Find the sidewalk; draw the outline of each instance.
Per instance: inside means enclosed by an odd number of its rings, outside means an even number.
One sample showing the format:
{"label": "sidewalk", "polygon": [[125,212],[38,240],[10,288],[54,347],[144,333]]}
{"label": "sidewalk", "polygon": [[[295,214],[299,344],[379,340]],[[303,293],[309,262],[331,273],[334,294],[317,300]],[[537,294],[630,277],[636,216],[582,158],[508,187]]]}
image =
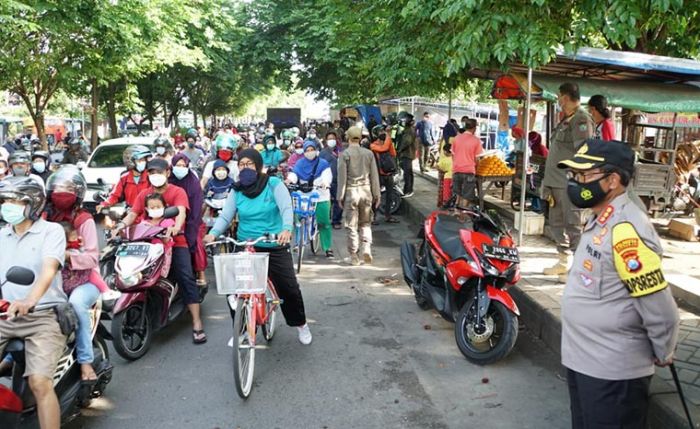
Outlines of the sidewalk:
{"label": "sidewalk", "polygon": [[[543,236],[525,236],[520,249],[522,279],[518,285],[510,290],[520,309],[521,315],[520,320],[530,331],[540,338],[555,352],[559,354],[561,337],[561,311],[560,302],[564,286],[555,277],[542,275],[542,268],[556,263],[556,251],[552,242]],[[675,362],[691,412],[694,422],[700,422],[700,313],[680,299],[681,328]],[[676,392],[670,372],[667,368],[658,368],[652,380],[649,418],[650,428],[689,428],[679,397]],[[403,200],[401,210],[410,222],[421,223],[426,215],[435,210],[436,196],[436,178],[430,174],[415,173],[414,197]],[[697,280],[698,273],[694,266],[690,272],[687,259],[668,258],[664,256],[664,268],[675,279],[674,297],[699,301],[694,285],[687,284],[689,279]],[[661,239],[666,247],[666,239]]]}

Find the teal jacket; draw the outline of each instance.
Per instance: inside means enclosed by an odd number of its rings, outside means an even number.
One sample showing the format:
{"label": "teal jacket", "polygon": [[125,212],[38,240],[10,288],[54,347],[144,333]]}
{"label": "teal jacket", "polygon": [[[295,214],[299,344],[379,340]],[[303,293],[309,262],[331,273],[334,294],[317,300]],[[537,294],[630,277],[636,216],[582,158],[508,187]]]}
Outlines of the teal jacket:
{"label": "teal jacket", "polygon": [[[237,241],[254,240],[266,234],[280,234],[283,230],[292,231],[293,227],[293,211],[291,198],[287,189],[279,178],[270,176],[266,188],[256,197],[251,199],[238,192],[232,190],[228,196],[223,208],[210,233],[218,238],[230,225],[237,213],[239,221],[237,235]],[[269,245],[276,245],[262,242],[260,246]]]}
{"label": "teal jacket", "polygon": [[277,168],[283,158],[283,152],[277,148],[271,151],[267,150],[263,150],[261,153],[263,160],[263,166]]}

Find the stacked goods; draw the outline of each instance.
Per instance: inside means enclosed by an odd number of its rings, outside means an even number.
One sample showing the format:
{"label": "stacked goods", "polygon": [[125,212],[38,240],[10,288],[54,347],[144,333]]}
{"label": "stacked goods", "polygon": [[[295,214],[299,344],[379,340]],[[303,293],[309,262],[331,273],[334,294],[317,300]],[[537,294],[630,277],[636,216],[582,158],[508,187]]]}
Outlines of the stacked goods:
{"label": "stacked goods", "polygon": [[476,175],[481,176],[511,176],[515,174],[515,170],[508,167],[505,162],[496,155],[489,155],[481,158],[478,163],[476,171]]}

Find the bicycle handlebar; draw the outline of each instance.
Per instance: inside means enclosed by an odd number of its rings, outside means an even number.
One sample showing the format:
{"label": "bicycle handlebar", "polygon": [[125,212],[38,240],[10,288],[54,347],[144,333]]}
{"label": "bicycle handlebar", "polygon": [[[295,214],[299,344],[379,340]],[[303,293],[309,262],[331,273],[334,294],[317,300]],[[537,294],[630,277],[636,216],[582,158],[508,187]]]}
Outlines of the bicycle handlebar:
{"label": "bicycle handlebar", "polygon": [[238,241],[230,237],[221,236],[219,240],[211,242],[206,244],[206,246],[209,246],[226,243],[230,243],[236,246],[253,246],[263,241],[271,243],[278,242],[277,238],[275,234],[266,234],[254,240],[250,240]]}

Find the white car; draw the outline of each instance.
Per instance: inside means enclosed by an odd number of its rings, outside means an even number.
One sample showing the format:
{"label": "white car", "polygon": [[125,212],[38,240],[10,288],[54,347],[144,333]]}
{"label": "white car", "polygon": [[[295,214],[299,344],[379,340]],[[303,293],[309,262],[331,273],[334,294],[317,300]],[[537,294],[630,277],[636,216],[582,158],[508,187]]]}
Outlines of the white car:
{"label": "white car", "polygon": [[84,200],[84,204],[89,210],[94,211],[95,202],[94,193],[105,191],[109,192],[118,181],[122,173],[126,170],[123,160],[123,153],[126,148],[132,145],[143,145],[152,150],[154,149],[153,143],[156,137],[141,137],[127,136],[127,137],[108,140],[103,142],[93,151],[88,160],[82,168],[81,171],[86,180],[88,187]]}

